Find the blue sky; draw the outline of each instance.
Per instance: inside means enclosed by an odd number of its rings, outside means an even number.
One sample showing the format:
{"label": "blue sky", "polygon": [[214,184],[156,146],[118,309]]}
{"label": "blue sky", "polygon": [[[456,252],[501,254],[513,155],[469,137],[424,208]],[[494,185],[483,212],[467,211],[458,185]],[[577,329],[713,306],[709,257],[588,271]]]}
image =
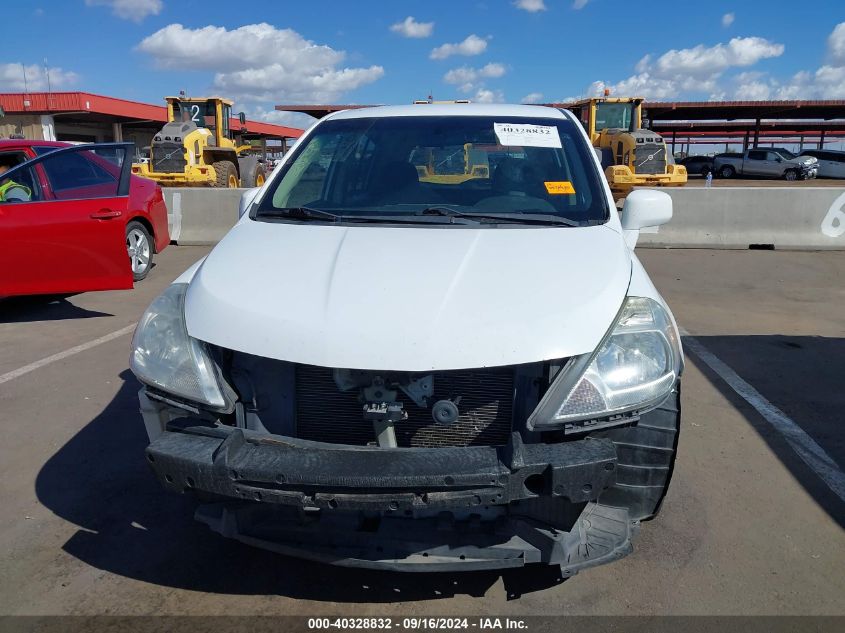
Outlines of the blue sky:
{"label": "blue sky", "polygon": [[26,26],[4,30],[0,61],[0,91],[21,91],[24,65],[30,90],[45,89],[44,59],[49,64],[52,90],[81,90],[155,103],[183,88],[193,95],[216,93],[231,97],[251,116],[293,124],[305,121],[272,111],[275,103],[404,103],[433,94],[436,99],[469,98],[478,101],[558,101],[599,91],[607,85],[617,95],[639,95],[662,100],[816,98],[845,98],[845,0],[696,2],[629,2],[618,0],[392,0],[267,1],[258,3],[206,0],[27,0],[3,3],[4,23]]}

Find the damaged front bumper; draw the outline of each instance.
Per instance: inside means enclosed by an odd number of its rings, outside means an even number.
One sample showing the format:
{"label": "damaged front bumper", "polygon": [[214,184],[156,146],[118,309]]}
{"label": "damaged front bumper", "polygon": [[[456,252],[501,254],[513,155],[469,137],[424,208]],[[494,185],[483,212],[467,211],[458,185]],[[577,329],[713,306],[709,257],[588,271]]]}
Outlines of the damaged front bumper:
{"label": "damaged front bumper", "polygon": [[215,503],[199,507],[197,518],[225,536],[285,554],[347,566],[410,571],[439,571],[508,568],[539,562],[560,565],[564,576],[618,558],[631,551],[631,537],[639,522],[630,520],[627,509],[597,504],[599,494],[616,483],[617,451],[611,439],[595,438],[552,444],[525,444],[516,432],[505,447],[381,448],[327,444],[221,426],[196,426],[198,421],[186,418],[171,421],[147,449],[147,458],[164,487],[177,492],[197,491],[215,496]]}

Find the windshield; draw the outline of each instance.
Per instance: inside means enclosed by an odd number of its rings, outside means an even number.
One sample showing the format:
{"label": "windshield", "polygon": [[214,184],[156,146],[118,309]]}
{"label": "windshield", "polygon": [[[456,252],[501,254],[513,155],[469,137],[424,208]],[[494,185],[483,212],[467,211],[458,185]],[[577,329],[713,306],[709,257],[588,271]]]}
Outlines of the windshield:
{"label": "windshield", "polygon": [[794,160],[797,156],[791,152],[785,149],[779,148],[773,151],[780,155],[785,159],[790,160]]}
{"label": "windshield", "polygon": [[281,211],[297,208],[329,213],[346,218],[379,216],[387,219],[431,213],[502,215],[529,214],[580,224],[604,223],[608,217],[608,206],[591,151],[573,122],[567,120],[497,116],[405,117],[341,119],[321,122],[284,165],[282,176],[272,182],[254,217],[277,217]]}
{"label": "windshield", "polygon": [[213,128],[215,124],[215,117],[216,115],[214,103],[210,101],[177,101],[173,103],[174,121],[181,122],[192,122],[199,127]]}
{"label": "windshield", "polygon": [[599,131],[610,128],[620,128],[625,130],[632,131],[632,125],[634,104],[628,103],[601,103],[596,104],[596,121],[595,130]]}

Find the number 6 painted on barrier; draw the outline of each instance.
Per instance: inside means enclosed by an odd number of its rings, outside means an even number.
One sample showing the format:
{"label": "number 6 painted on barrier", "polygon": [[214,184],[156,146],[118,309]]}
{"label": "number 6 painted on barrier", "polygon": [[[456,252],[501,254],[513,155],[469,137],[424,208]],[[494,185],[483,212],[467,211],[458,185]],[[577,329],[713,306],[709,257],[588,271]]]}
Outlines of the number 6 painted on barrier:
{"label": "number 6 painted on barrier", "polygon": [[822,222],[821,227],[822,233],[830,237],[839,237],[845,234],[845,192],[834,201],[828,212]]}

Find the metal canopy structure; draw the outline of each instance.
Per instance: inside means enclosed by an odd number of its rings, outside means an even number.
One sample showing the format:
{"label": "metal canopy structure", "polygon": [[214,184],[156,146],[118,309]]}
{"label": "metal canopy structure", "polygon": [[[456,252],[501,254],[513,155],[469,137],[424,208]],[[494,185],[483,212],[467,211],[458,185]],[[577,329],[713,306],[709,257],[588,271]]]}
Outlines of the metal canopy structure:
{"label": "metal canopy structure", "polygon": [[370,107],[374,107],[374,105],[353,105],[276,105],[274,110],[286,112],[294,112],[306,114],[315,118],[319,119],[331,113],[344,110],[355,109]]}
{"label": "metal canopy structure", "polygon": [[[661,133],[672,146],[673,154],[679,146],[688,148],[692,144],[742,144],[744,148],[767,144],[791,144],[821,147],[827,142],[845,139],[845,100],[792,100],[788,101],[710,101],[644,102],[643,107],[651,129]],[[350,105],[276,105],[276,111],[297,112],[320,118],[333,112],[371,106]],[[540,104],[552,107],[567,108],[573,104],[567,102]]]}
{"label": "metal canopy structure", "polygon": [[[791,100],[787,101],[771,101],[643,102],[644,117],[648,119],[650,128],[660,133],[672,146],[673,154],[678,145],[704,144],[741,144],[744,149],[764,144],[796,144],[802,147],[812,145],[820,148],[827,142],[845,138],[845,100]],[[570,104],[547,104],[556,107],[566,107]]]}
{"label": "metal canopy structure", "polygon": [[[6,117],[21,115],[51,116],[58,123],[86,125],[91,123],[110,124],[114,126],[114,135],[119,136],[122,126],[157,131],[166,120],[167,112],[165,107],[83,92],[41,92],[39,93],[10,93],[0,94],[0,106],[5,112]],[[302,133],[301,129],[257,121],[247,120],[245,137],[256,139],[275,139],[298,138]],[[230,118],[231,129],[239,129],[241,125],[237,118]]]}

